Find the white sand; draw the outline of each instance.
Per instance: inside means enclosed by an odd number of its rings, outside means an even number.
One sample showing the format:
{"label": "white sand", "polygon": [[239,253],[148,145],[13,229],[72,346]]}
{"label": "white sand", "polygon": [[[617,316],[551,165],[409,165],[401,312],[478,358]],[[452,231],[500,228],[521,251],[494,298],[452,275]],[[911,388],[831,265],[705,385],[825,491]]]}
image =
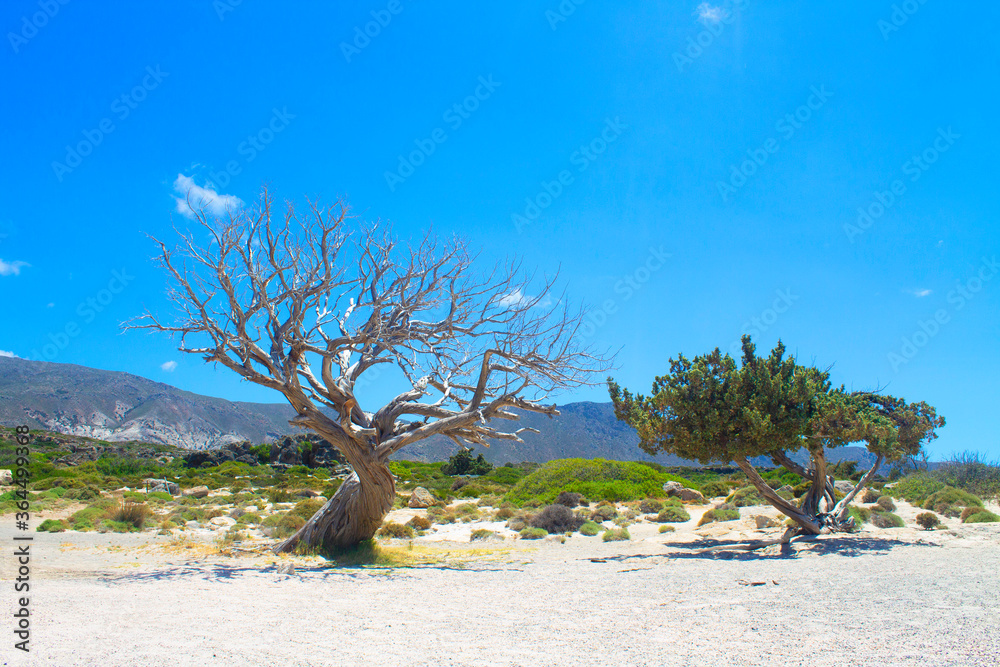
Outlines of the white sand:
{"label": "white sand", "polygon": [[[449,548],[453,553],[439,565],[391,569],[327,568],[316,558],[212,555],[211,531],[200,531],[193,547],[167,546],[172,538],[148,534],[34,533],[31,604],[34,611],[30,660],[12,649],[13,561],[6,546],[0,564],[3,595],[2,664],[71,666],[298,665],[996,665],[1000,649],[1000,525],[961,526],[952,521],[950,530],[877,529],[754,553],[694,555],[691,543],[777,535],[781,530],[754,531],[750,517],[770,510],[744,507],[742,521],[692,529],[699,512],[675,533],[657,534],[657,523],[631,525],[632,542],[608,543],[577,535],[565,542],[516,540],[468,545],[468,535],[477,525],[498,529],[502,524],[453,524],[416,540],[416,554]],[[13,516],[0,517],[0,540],[12,545]],[[277,564],[295,563],[294,575],[277,574]],[[903,505],[899,512],[909,523],[916,511]],[[395,517],[406,519],[413,511],[402,509]],[[740,582],[767,581],[752,587]]]}

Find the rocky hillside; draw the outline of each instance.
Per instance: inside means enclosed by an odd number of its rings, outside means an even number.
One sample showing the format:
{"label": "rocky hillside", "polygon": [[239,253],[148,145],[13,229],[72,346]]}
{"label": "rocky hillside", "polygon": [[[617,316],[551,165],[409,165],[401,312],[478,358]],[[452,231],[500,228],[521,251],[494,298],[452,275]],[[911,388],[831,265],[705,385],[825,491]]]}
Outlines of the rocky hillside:
{"label": "rocky hillside", "polygon": [[[292,431],[287,422],[294,414],[289,405],[233,402],[199,395],[127,373],[98,370],[80,366],[0,357],[0,425],[13,426],[24,424],[34,428],[116,442],[137,441],[169,445],[196,450],[212,448],[244,440],[256,443],[270,442]],[[559,458],[603,458],[611,460],[653,460],[668,465],[693,464],[673,456],[650,457],[640,450],[634,429],[616,420],[610,403],[578,402],[560,406],[560,416],[552,418],[532,413],[523,413],[520,425],[538,429],[540,433],[523,433],[524,444],[500,440],[487,449],[477,447],[492,464],[526,461],[543,462]],[[397,458],[427,461],[443,461],[458,449],[454,442],[446,438],[434,438],[411,445],[399,453]],[[863,467],[869,456],[865,449],[849,447],[829,452],[833,462],[846,458],[859,461]]]}
{"label": "rocky hillside", "polygon": [[198,395],[127,373],[98,370],[70,364],[59,364],[0,357],[0,424],[11,426],[22,424],[35,428],[114,441],[138,441],[173,445],[189,449],[202,449],[242,440],[257,442],[269,441],[291,430],[287,422],[294,414],[289,405],[242,403]]}

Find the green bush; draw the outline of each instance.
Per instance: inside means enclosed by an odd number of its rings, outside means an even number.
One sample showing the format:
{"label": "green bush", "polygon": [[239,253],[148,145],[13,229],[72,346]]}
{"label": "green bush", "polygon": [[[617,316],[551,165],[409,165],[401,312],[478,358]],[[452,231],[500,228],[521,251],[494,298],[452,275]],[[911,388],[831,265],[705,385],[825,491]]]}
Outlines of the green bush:
{"label": "green bush", "polygon": [[600,504],[591,512],[590,517],[592,521],[602,522],[612,520],[618,516],[618,512],[615,506],[605,501]]}
{"label": "green bush", "polygon": [[661,486],[667,481],[677,481],[691,487],[690,482],[679,477],[658,472],[649,466],[636,462],[609,461],[602,459],[562,459],[548,462],[518,482],[507,494],[505,499],[518,505],[524,505],[534,500],[542,505],[550,504],[564,491],[579,493],[592,500],[625,501],[638,500],[649,497],[662,498],[665,494]]}
{"label": "green bush", "polygon": [[733,492],[726,500],[727,503],[735,505],[737,507],[757,506],[767,504],[759,494],[756,488],[752,486],[745,486]]}
{"label": "green bush", "polygon": [[932,530],[942,523],[936,514],[929,512],[925,512],[917,515],[916,518],[916,523],[927,530]]}
{"label": "green bush", "polygon": [[922,506],[931,495],[945,488],[945,484],[926,473],[915,473],[901,479],[890,489],[885,490],[894,498],[900,498],[915,506]]}
{"label": "green bush", "polygon": [[740,519],[740,514],[738,510],[734,509],[726,509],[718,508],[706,511],[697,524],[699,527],[714,522],[722,522],[736,520]]}
{"label": "green bush", "polygon": [[37,532],[64,532],[68,526],[64,520],[50,519],[45,519],[36,529]]}
{"label": "green bush", "polygon": [[731,491],[731,487],[723,481],[711,481],[702,485],[700,490],[706,498],[712,498],[722,496],[728,496]]}
{"label": "green bush", "polygon": [[523,539],[540,539],[546,537],[549,532],[541,528],[531,527],[526,527],[519,532],[520,537]]}
{"label": "green bush", "polygon": [[391,522],[387,522],[381,526],[377,534],[382,537],[402,539],[411,539],[415,536],[414,529],[408,525]]}
{"label": "green bush", "polygon": [[98,524],[97,529],[101,533],[109,532],[122,533],[135,532],[139,530],[133,523],[126,521],[120,521],[112,519],[105,519]]}
{"label": "green bush", "polygon": [[658,532],[660,533],[675,532],[675,527],[671,525],[667,524],[662,524],[664,525],[659,526]]}
{"label": "green bush", "polygon": [[673,523],[689,521],[691,518],[687,511],[681,506],[668,505],[661,510],[652,521],[660,523]]}
{"label": "green bush", "polygon": [[659,512],[664,507],[664,503],[660,500],[654,499],[645,499],[639,503],[638,507],[639,513],[650,514],[654,514]]}
{"label": "green bush", "polygon": [[632,539],[626,527],[606,530],[602,536],[602,542],[619,541],[626,541]]}
{"label": "green bush", "polygon": [[259,514],[252,512],[247,512],[242,514],[241,514],[237,520],[237,523],[242,524],[260,524],[263,519]]}
{"label": "green bush", "polygon": [[602,528],[599,524],[591,521],[588,521],[581,525],[579,531],[582,535],[589,536],[595,536],[599,534]]}
{"label": "green bush", "polygon": [[980,523],[991,523],[1000,522],[1000,516],[992,512],[985,510],[980,511],[971,514],[963,520],[963,523],[969,524]]}
{"label": "green bush", "polygon": [[289,513],[270,515],[261,523],[271,531],[271,536],[280,539],[289,537],[305,524],[305,520],[300,516]]}
{"label": "green bush", "polygon": [[870,521],[872,511],[867,508],[850,505],[848,509],[849,516],[854,517],[856,526],[859,526]]}
{"label": "green bush", "polygon": [[871,514],[870,522],[875,526],[882,529],[895,528],[900,528],[905,526],[904,522],[896,513],[876,511]]}
{"label": "green bush", "polygon": [[313,498],[308,498],[297,503],[289,512],[289,513],[300,517],[306,520],[310,519],[324,504],[324,501]]}
{"label": "green bush", "polygon": [[969,507],[982,507],[983,503],[981,499],[969,493],[953,487],[946,486],[929,495],[921,505],[923,509],[934,509],[935,506],[942,505]]}

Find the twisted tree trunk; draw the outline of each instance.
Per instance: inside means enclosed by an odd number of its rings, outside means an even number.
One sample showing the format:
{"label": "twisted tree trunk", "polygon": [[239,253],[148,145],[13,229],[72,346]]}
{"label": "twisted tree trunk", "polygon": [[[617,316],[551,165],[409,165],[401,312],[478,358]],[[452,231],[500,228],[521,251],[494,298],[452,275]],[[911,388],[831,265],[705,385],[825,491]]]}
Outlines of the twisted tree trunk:
{"label": "twisted tree trunk", "polygon": [[349,437],[332,422],[311,410],[306,424],[336,446],[344,455],[353,468],[353,473],[345,479],[334,495],[292,536],[277,545],[274,549],[274,553],[291,553],[301,544],[329,552],[351,547],[374,537],[385,516],[392,508],[396,496],[394,478],[382,456],[376,453],[375,443],[364,439],[359,441]]}
{"label": "twisted tree trunk", "polygon": [[386,514],[391,510],[395,496],[394,479],[385,464],[376,463],[369,472],[368,481],[363,481],[356,471],[346,478],[335,494],[292,536],[274,547],[274,553],[292,553],[300,543],[308,546],[319,547],[328,552],[350,547],[373,537],[381,525]]}

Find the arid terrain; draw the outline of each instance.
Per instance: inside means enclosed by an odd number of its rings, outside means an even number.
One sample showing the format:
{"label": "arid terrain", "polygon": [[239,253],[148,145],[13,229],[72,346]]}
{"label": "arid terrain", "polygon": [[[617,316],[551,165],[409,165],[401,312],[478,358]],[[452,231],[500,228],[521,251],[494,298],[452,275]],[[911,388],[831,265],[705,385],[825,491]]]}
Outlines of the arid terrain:
{"label": "arid terrain", "polygon": [[[224,526],[157,533],[33,533],[31,658],[4,646],[5,665],[289,665],[392,664],[423,665],[994,665],[1000,645],[1000,524],[964,525],[950,518],[937,530],[864,528],[854,535],[835,535],[755,551],[701,551],[719,544],[778,536],[782,528],[756,530],[755,515],[777,515],[770,507],[743,507],[740,520],[694,527],[706,506],[688,506],[691,521],[674,524],[676,532],[658,533],[659,525],[642,518],[629,527],[631,541],[603,542],[600,536],[552,536],[538,541],[519,539],[499,521],[436,525],[415,540],[381,540],[386,565],[333,565],[318,557],[270,555],[265,538],[245,540],[236,548],[219,545]],[[470,542],[472,529],[495,529],[502,537]],[[0,539],[11,545],[13,516],[2,517]],[[900,501],[897,512],[910,527],[918,510]],[[387,519],[402,522],[425,510],[397,509]],[[0,572],[6,588],[13,576],[11,559],[4,558]],[[10,619],[12,598],[6,595],[4,616]]]}

